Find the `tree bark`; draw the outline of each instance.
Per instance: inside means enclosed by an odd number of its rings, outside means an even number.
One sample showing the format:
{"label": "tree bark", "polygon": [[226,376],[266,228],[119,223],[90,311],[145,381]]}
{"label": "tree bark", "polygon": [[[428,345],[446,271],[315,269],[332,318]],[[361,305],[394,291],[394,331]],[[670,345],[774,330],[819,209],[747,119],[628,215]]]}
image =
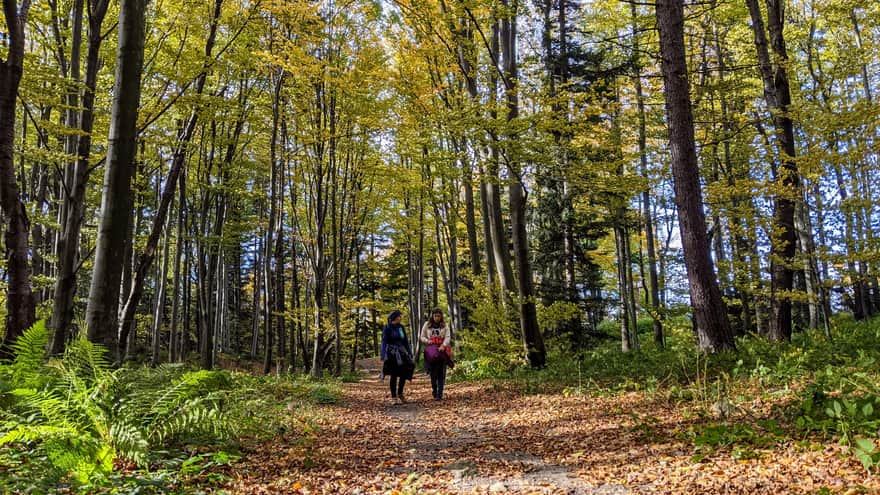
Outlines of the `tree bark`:
{"label": "tree bark", "polygon": [[184,247],[184,240],[186,201],[186,173],[180,175],[179,197],[178,202],[177,233],[174,268],[174,297],[172,305],[172,311],[170,335],[169,340],[169,362],[173,363],[179,361],[179,335],[178,328],[180,305],[182,297],[181,291],[182,283],[188,283],[188,277],[186,282],[182,282],[181,277],[181,258],[185,256]]}
{"label": "tree bark", "polygon": [[[546,352],[542,334],[538,325],[536,304],[534,299],[532,274],[526,226],[526,216],[527,200],[521,176],[521,170],[513,150],[507,150],[507,164],[512,176],[508,186],[514,255],[517,272],[519,302],[520,326],[527,359],[532,368],[543,368],[546,364]],[[518,116],[519,105],[518,98],[518,68],[516,47],[517,33],[517,15],[518,0],[502,0],[502,5],[511,10],[502,20],[501,39],[507,94],[507,121],[512,123]]]}
{"label": "tree bark", "polygon": [[110,131],[104,181],[100,224],[95,254],[94,268],[86,316],[89,340],[103,345],[109,349],[112,357],[117,352],[118,310],[123,252],[122,247],[128,235],[132,205],[131,184],[136,153],[137,119],[140,96],[144,49],[146,0],[121,0],[119,27],[119,38]]}
{"label": "tree bark", "polygon": [[[485,192],[488,209],[488,221],[492,253],[492,258],[495,262],[495,270],[501,289],[501,302],[506,305],[511,296],[516,290],[509,252],[507,230],[502,216],[501,195],[499,180],[500,143],[497,134],[493,130],[490,157],[487,168],[486,188]],[[497,118],[497,107],[498,79],[494,69],[490,76],[490,87],[492,98],[490,115],[493,120]],[[497,61],[500,53],[500,27],[496,19],[492,26],[491,59]]]}
{"label": "tree bark", "polygon": [[[169,209],[175,195],[178,178],[186,162],[189,144],[192,140],[198,120],[198,114],[194,111],[190,116],[187,125],[179,136],[171,166],[167,176],[158,207],[145,248],[138,259],[130,291],[123,309],[123,315],[119,327],[120,348],[124,345],[133,327],[135,313],[141,297],[146,276],[155,258],[158,243],[167,220]],[[223,0],[215,0],[210,30],[205,47],[206,60],[211,57]],[[196,94],[202,94],[207,76],[208,62],[206,61],[196,81]],[[206,347],[213,353],[213,341]],[[213,356],[209,365],[206,369],[211,369],[213,365]],[[143,50],[143,36],[141,36],[141,57]],[[140,32],[143,32],[143,20],[141,20]],[[143,18],[143,5],[141,5],[141,18]]]}
{"label": "tree bark", "polygon": [[791,297],[794,275],[793,263],[796,252],[795,205],[798,197],[800,176],[795,159],[796,154],[792,119],[788,114],[791,98],[787,70],[787,54],[783,30],[784,25],[783,0],[766,0],[771,47],[777,60],[775,66],[771,62],[762,14],[757,0],[746,0],[751,16],[759,65],[762,74],[765,99],[773,115],[777,146],[781,166],[774,180],[781,183],[781,188],[775,202],[773,224],[777,232],[771,247],[771,323],[768,338],[772,341],[790,341],[792,332],[792,306]]}
{"label": "tree bark", "polygon": [[31,286],[28,254],[29,250],[29,220],[22,202],[15,171],[14,154],[16,103],[19,85],[23,74],[24,46],[25,42],[24,33],[30,4],[30,0],[24,0],[19,8],[15,0],[3,0],[3,6],[8,38],[8,48],[6,60],[0,60],[0,205],[6,225],[5,238],[5,253],[8,282],[6,298],[7,314],[5,324],[6,331],[0,351],[0,358],[10,355],[10,347],[35,321],[35,307]]}
{"label": "tree bark", "polygon": [[162,325],[165,314],[165,305],[170,242],[171,242],[170,231],[171,216],[169,214],[168,221],[168,225],[165,232],[165,236],[163,252],[163,260],[158,282],[158,290],[156,308],[153,325],[151,365],[158,366],[160,359]]}
{"label": "tree bark", "polygon": [[80,131],[76,148],[77,157],[69,193],[65,198],[63,210],[68,213],[63,219],[57,254],[58,262],[54,293],[53,309],[50,324],[53,334],[50,353],[58,355],[63,352],[74,314],[74,300],[76,292],[80,234],[85,210],[86,188],[90,173],[90,157],[94,116],[95,94],[98,73],[101,63],[99,56],[103,38],[102,27],[109,3],[107,0],[90,1],[89,16],[89,31],[86,61],[85,86],[82,98],[82,111],[79,119]]}
{"label": "tree bark", "polygon": [[[656,243],[654,235],[654,225],[651,204],[650,184],[642,191],[643,223],[646,246],[649,281],[649,288],[654,340],[655,344],[661,347],[664,345],[664,337],[662,325],[663,311],[660,304],[656,248]],[[638,145],[641,169],[641,173],[645,180],[649,183],[648,163],[645,100],[642,85],[642,68],[638,52],[639,46],[637,42],[634,47],[634,52],[636,73],[634,78],[638,113]],[[633,36],[636,41],[637,17],[636,3],[631,3],[631,14],[633,18]]]}
{"label": "tree bark", "polygon": [[656,17],[660,35],[661,69],[663,74],[673,173],[675,200],[679,216],[679,224],[695,319],[699,348],[705,352],[714,352],[736,349],[724,302],[717,281],[710,251],[704,213],[697,160],[684,39],[683,0],[659,0],[656,4]]}

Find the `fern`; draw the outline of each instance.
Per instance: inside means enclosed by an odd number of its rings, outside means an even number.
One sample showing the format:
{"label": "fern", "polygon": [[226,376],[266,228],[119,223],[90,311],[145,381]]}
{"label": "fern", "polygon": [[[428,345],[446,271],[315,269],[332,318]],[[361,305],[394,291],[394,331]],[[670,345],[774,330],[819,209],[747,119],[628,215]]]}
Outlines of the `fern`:
{"label": "fern", "polygon": [[8,365],[0,365],[0,376],[6,377],[0,403],[0,444],[25,444],[41,452],[54,470],[74,475],[81,483],[112,472],[113,459],[118,456],[145,467],[150,464],[150,451],[159,446],[165,447],[195,437],[223,438],[230,434],[229,422],[221,409],[231,382],[229,373],[210,371],[187,372],[181,365],[167,365],[154,369],[112,369],[101,346],[80,339],[70,344],[62,358],[46,360],[45,352],[49,334],[42,322],[25,332],[16,345],[17,360]]}
{"label": "fern", "polygon": [[8,367],[8,371],[11,376],[11,382],[26,386],[34,386],[40,382],[41,375],[40,371],[44,362],[49,339],[49,332],[44,320],[39,320],[22,334],[12,346],[15,358],[12,364]]}

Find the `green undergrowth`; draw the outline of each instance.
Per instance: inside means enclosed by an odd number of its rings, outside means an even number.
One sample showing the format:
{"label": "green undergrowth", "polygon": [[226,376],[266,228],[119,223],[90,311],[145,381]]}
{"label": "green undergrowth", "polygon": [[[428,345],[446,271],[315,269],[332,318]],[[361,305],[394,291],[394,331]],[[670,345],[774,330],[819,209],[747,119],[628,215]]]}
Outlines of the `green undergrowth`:
{"label": "green undergrowth", "polygon": [[242,442],[257,442],[283,435],[304,439],[315,433],[316,404],[335,403],[341,396],[341,383],[336,380],[317,381],[304,377],[255,376],[241,372],[195,370],[176,363],[157,367],[131,366],[114,369],[106,360],[104,348],[84,340],[73,341],[62,357],[47,359],[44,352],[50,334],[42,321],[22,335],[15,347],[16,360],[0,364],[0,493],[184,493],[190,485],[208,486],[224,481],[223,468],[237,461]]}
{"label": "green undergrowth", "polygon": [[[642,348],[639,352],[622,353],[617,339],[600,340],[595,348],[579,353],[565,352],[565,342],[548,342],[548,366],[540,371],[524,366],[501,368],[489,358],[464,359],[455,370],[453,380],[490,380],[498,387],[513,387],[524,393],[559,393],[572,396],[611,395],[627,392],[643,393],[646,398],[673,405],[694,423],[687,431],[679,432],[695,445],[697,461],[714,449],[724,450],[739,458],[748,458],[772,444],[789,441],[810,443],[811,439],[841,442],[871,472],[880,464],[880,442],[877,438],[880,427],[880,319],[859,323],[841,315],[833,321],[831,341],[819,332],[798,332],[790,344],[771,343],[758,336],[737,338],[737,352],[707,355],[697,352],[689,320],[677,319],[665,322],[666,345],[660,348],[653,343],[649,332],[641,334]],[[617,330],[616,325],[606,324],[608,331]]]}

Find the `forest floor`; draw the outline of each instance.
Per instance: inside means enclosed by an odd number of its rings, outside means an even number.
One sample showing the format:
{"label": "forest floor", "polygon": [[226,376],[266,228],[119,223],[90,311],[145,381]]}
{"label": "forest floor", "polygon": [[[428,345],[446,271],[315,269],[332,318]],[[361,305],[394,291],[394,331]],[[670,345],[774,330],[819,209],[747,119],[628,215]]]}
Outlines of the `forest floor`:
{"label": "forest floor", "polygon": [[387,381],[377,380],[378,369],[366,369],[360,382],[344,384],[343,397],[337,403],[320,406],[301,434],[243,447],[243,459],[228,472],[227,492],[245,494],[288,493],[408,494],[509,493],[624,494],[659,493],[749,494],[754,493],[880,493],[880,478],[869,474],[843,447],[832,442],[793,438],[777,429],[773,404],[759,402],[726,410],[722,405],[716,415],[691,408],[660,394],[644,392],[600,393],[524,393],[512,383],[474,382],[448,384],[445,400],[433,401],[428,376],[419,373],[407,387],[408,404],[392,406]]}

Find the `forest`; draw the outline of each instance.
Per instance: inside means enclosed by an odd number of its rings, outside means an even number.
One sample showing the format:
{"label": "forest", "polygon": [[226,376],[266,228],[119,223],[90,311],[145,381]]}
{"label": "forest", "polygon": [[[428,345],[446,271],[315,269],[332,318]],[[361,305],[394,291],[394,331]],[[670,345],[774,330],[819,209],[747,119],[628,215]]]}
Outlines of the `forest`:
{"label": "forest", "polygon": [[[1,0],[0,55],[0,493],[870,493],[880,485],[880,173],[878,143],[880,60],[880,4],[862,0]],[[429,379],[417,372],[407,404],[390,406],[379,360],[389,313],[399,309],[416,360],[421,358],[420,330],[435,309],[445,313],[456,363],[443,402],[423,401]]]}

